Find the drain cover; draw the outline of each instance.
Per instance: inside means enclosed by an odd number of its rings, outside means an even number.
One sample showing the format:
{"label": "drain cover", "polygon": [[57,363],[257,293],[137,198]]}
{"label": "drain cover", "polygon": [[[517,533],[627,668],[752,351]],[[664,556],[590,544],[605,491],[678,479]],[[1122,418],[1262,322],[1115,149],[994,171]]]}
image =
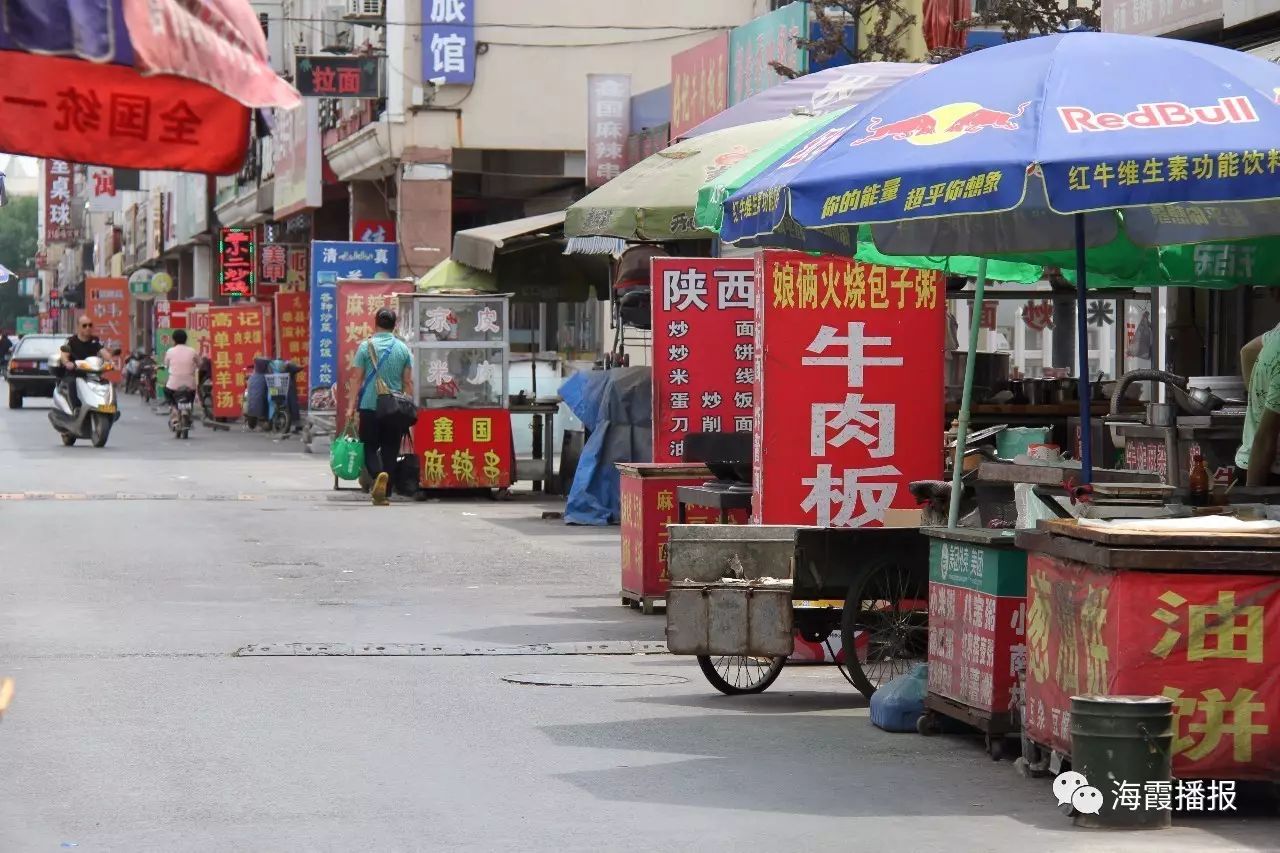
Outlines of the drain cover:
{"label": "drain cover", "polygon": [[593,672],[560,672],[558,673],[532,673],[501,676],[501,680],[515,684],[566,687],[631,687],[660,686],[688,682],[687,678],[671,675],[635,673]]}

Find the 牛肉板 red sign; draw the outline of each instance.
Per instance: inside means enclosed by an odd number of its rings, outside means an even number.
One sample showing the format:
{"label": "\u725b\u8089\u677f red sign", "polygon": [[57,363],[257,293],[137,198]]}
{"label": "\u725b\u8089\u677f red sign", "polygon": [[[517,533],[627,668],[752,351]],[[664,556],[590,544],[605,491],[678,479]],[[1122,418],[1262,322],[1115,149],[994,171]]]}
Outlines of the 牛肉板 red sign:
{"label": "\u725b\u8089\u677f red sign", "polygon": [[267,342],[265,313],[263,305],[234,305],[230,306],[211,306],[208,311],[211,346],[213,393],[213,412],[215,417],[236,417],[240,415],[248,371],[252,366],[254,357],[265,355],[264,347]]}
{"label": "\u725b\u8089\u677f red sign", "polygon": [[945,290],[937,272],[866,265],[847,258],[765,250],[756,255],[755,426],[753,437],[753,522],[844,527],[918,524],[918,506],[906,487],[912,480],[939,479],[942,467],[944,310]]}
{"label": "\u725b\u8089\u677f red sign", "polygon": [[1215,572],[1111,572],[1033,552],[1029,555],[1026,624],[1026,707],[1021,725],[1034,741],[1069,754],[1071,747],[1071,696],[1085,694],[1167,696],[1174,702],[1173,770],[1176,777],[1198,779],[1275,779],[1280,772],[1280,727],[1273,718],[1280,705],[1280,675],[1271,663],[1280,657],[1280,584],[1273,575],[1246,575]]}
{"label": "\u725b\u8089\u677f red sign", "polygon": [[338,425],[340,429],[345,426],[349,380],[352,374],[352,361],[360,344],[375,333],[374,317],[381,307],[397,308],[397,294],[413,292],[413,282],[378,280],[343,280],[338,283],[336,294],[338,380],[336,384]]}
{"label": "\u725b\u8089\u677f red sign", "polygon": [[673,139],[727,108],[728,103],[729,35],[726,31],[702,43],[673,55],[671,61],[671,113],[670,134]]}
{"label": "\u725b\u8089\u677f red sign", "polygon": [[653,462],[684,461],[683,442],[690,432],[751,432],[754,413],[754,261],[749,258],[654,258],[651,263],[651,288],[653,351]]}

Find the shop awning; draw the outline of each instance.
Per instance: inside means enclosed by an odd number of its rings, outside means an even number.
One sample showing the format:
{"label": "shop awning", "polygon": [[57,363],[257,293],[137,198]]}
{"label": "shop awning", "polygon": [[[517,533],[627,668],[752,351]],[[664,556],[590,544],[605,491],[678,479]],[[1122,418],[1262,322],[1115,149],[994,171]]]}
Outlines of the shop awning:
{"label": "shop awning", "polygon": [[501,250],[523,248],[539,243],[553,241],[562,242],[565,211],[559,211],[460,231],[455,234],[451,256],[455,260],[480,270],[489,271],[494,270],[494,259]]}
{"label": "shop awning", "polygon": [[595,236],[581,236],[568,238],[564,255],[601,255],[620,256],[627,247],[626,241],[620,238]]}

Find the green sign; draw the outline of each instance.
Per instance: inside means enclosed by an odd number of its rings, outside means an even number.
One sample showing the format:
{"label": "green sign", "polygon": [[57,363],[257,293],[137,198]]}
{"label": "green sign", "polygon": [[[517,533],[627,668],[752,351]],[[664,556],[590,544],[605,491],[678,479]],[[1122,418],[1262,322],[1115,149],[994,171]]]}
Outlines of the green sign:
{"label": "green sign", "polygon": [[776,62],[800,74],[807,72],[807,51],[799,47],[798,40],[808,35],[807,3],[795,2],[753,20],[730,31],[729,60],[729,104],[733,105],[786,79],[770,66],[770,62]]}
{"label": "green sign", "polygon": [[966,588],[996,596],[1026,596],[1026,552],[1010,547],[995,547],[933,538],[930,542],[930,582]]}
{"label": "green sign", "polygon": [[16,317],[16,334],[20,335],[33,334],[38,333],[39,329],[39,322],[37,317],[28,316]]}

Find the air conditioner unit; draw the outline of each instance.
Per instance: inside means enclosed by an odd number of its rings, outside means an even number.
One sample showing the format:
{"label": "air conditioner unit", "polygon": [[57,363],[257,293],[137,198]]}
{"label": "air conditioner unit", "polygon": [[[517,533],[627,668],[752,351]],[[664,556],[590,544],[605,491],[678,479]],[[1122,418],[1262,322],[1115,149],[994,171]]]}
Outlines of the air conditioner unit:
{"label": "air conditioner unit", "polygon": [[343,19],[343,7],[333,6],[324,10],[321,28],[321,50],[334,53],[349,53],[354,43],[352,26]]}
{"label": "air conditioner unit", "polygon": [[385,19],[385,0],[346,0],[346,10],[344,20],[361,22],[374,21],[381,21]]}

